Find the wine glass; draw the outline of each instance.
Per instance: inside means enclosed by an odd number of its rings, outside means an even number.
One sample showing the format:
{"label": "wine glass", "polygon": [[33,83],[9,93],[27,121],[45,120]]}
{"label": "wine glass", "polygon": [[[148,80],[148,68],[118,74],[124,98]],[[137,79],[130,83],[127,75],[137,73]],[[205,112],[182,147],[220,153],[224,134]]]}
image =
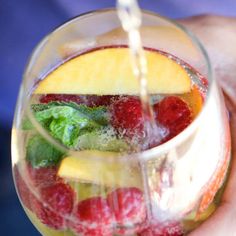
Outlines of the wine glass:
{"label": "wine glass", "polygon": [[44,236],[101,235],[184,235],[195,229],[213,213],[219,204],[229,167],[231,147],[227,113],[221,92],[213,77],[209,60],[205,50],[196,38],[180,25],[159,15],[146,11],[142,12],[143,23],[140,30],[148,62],[149,73],[148,86],[159,134],[154,133],[151,140],[146,135],[143,124],[149,120],[141,114],[137,82],[132,70],[127,43],[127,35],[122,29],[115,9],[105,9],[81,15],[62,25],[43,39],[35,49],[27,65],[17,104],[12,132],[12,165],[15,184],[19,198],[26,213],[39,232]]}

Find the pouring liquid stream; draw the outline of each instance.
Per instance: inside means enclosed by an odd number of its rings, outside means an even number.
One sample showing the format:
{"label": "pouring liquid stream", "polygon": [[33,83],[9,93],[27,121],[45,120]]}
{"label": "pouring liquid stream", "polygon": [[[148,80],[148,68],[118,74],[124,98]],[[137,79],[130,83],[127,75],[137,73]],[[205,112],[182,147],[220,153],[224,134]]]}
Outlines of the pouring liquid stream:
{"label": "pouring liquid stream", "polygon": [[138,5],[136,0],[117,0],[117,7],[118,13],[123,29],[127,32],[128,36],[129,47],[131,54],[132,63],[133,71],[135,76],[138,80],[140,85],[140,96],[144,121],[146,134],[148,140],[160,140],[160,133],[158,132],[158,128],[156,124],[152,107],[150,101],[150,97],[148,93],[147,82],[148,84],[147,75],[147,62],[143,48],[141,39],[140,30],[141,25],[142,21],[141,11]]}
{"label": "pouring liquid stream", "polygon": [[[161,130],[163,129],[156,124],[154,114],[150,100],[147,84],[148,83],[147,76],[147,61],[143,47],[141,38],[140,29],[142,23],[142,19],[140,7],[138,5],[137,0],[117,0],[117,7],[118,13],[123,29],[127,32],[128,36],[129,47],[131,54],[132,63],[133,71],[135,76],[138,80],[140,85],[140,96],[145,127],[146,135],[148,142],[158,143],[162,136]],[[156,184],[160,186],[162,190],[160,194],[157,198],[154,196],[151,197],[152,194],[148,191],[149,187],[148,186],[150,181],[152,182],[148,173],[152,172],[158,167],[154,164],[148,165],[145,159],[141,160],[142,166],[142,173],[144,181],[144,187],[146,202],[149,202],[147,209],[148,218],[150,219],[152,216],[164,218],[160,213],[163,211],[168,211],[168,206],[172,196],[172,164],[173,160],[168,160],[164,157],[162,165],[162,171],[160,171],[160,180]],[[159,209],[163,209],[160,212]],[[155,212],[154,214],[153,209]],[[145,146],[145,140],[144,143]]]}

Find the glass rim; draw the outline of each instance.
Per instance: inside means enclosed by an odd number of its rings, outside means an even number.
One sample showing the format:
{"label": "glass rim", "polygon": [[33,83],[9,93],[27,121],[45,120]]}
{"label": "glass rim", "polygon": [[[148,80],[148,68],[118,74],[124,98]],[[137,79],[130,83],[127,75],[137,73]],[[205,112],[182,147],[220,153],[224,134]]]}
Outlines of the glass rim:
{"label": "glass rim", "polygon": [[[156,157],[157,155],[164,154],[169,150],[179,145],[183,141],[190,137],[193,132],[202,118],[204,113],[206,113],[206,109],[211,93],[214,80],[212,68],[209,57],[205,49],[197,37],[191,32],[182,25],[173,20],[160,15],[154,12],[142,9],[142,14],[150,15],[161,19],[169,23],[186,34],[188,38],[192,41],[194,45],[200,52],[205,60],[205,62],[207,69],[208,89],[204,103],[202,108],[198,115],[194,119],[191,124],[176,136],[172,138],[168,141],[162,144],[147,150],[136,153],[126,154],[121,153],[119,156],[119,160],[131,161],[136,159],[145,161],[152,158],[154,154]],[[109,12],[113,12],[117,14],[116,8],[106,8],[102,9],[94,10],[80,14],[61,24],[55,28],[44,37],[36,46],[32,52],[24,71],[23,78],[23,88],[26,82],[26,78],[29,69],[34,58],[40,50],[47,42],[51,35],[55,33],[61,29],[76,21],[80,20],[86,17],[94,16],[96,14],[101,14]],[[40,124],[35,118],[30,108],[29,99],[27,99],[26,104],[27,107],[26,112],[30,120],[37,130],[48,142],[52,144],[58,149],[68,154],[68,156],[78,156],[81,151],[87,151],[85,150],[72,150],[67,147],[52,137]],[[97,159],[101,159],[102,155],[97,157],[91,157]],[[109,158],[109,161],[115,158],[117,161],[117,157],[113,157]],[[52,68],[50,71],[54,70]]]}

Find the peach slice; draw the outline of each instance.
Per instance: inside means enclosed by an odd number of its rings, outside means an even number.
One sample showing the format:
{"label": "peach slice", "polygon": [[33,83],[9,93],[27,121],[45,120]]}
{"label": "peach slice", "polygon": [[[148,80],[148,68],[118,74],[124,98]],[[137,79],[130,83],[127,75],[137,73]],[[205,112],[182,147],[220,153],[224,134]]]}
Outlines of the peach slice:
{"label": "peach slice", "polygon": [[130,163],[130,165],[123,161],[119,158],[118,153],[97,151],[93,150],[85,151],[76,152],[74,156],[69,156],[62,160],[61,164],[58,171],[58,176],[66,179],[70,181],[76,181],[92,183],[111,187],[115,186],[124,187],[137,187],[141,188],[142,183],[140,171],[138,166]]}
{"label": "peach slice", "polygon": [[[108,95],[122,94],[133,95],[139,94],[139,83],[133,72],[128,48],[107,48],[103,49],[92,51],[74,58],[59,67],[43,79],[39,84],[35,91],[36,94],[85,94]],[[191,88],[191,81],[186,71],[177,63],[166,56],[154,51],[145,50],[147,60],[148,74],[147,73],[148,89],[149,93],[155,94],[158,93],[165,94],[163,93],[180,94],[189,92]]]}

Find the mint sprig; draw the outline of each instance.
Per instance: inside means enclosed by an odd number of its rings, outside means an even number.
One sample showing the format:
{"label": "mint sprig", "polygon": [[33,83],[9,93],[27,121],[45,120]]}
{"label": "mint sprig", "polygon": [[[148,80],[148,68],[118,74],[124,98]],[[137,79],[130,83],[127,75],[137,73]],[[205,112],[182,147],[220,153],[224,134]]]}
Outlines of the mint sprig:
{"label": "mint sprig", "polygon": [[29,139],[26,149],[26,158],[29,163],[35,168],[44,167],[54,166],[57,165],[64,155],[64,153],[57,149],[46,141],[44,138],[39,135],[35,135]]}
{"label": "mint sprig", "polygon": [[32,106],[32,108],[35,114],[35,117],[40,124],[55,138],[61,142],[68,147],[75,148],[76,143],[75,142],[79,136],[85,133],[100,129],[108,124],[108,118],[107,111],[106,107],[101,106],[99,107],[88,107],[84,105],[79,105],[75,103],[52,102],[48,104],[36,104]]}
{"label": "mint sprig", "polygon": [[[78,104],[71,102],[51,102],[47,104],[33,104],[31,108],[37,121],[56,139],[70,149],[79,150],[84,150],[91,149],[105,151],[123,152],[128,150],[129,148],[125,140],[117,138],[116,132],[109,124],[109,117],[107,109],[105,106],[93,107],[89,107],[85,105]],[[58,150],[42,137],[40,135],[36,135],[28,140],[26,158],[34,168],[57,165],[64,156],[65,154]],[[25,119],[24,123],[22,128],[26,130],[33,129],[33,126],[29,120]]]}

